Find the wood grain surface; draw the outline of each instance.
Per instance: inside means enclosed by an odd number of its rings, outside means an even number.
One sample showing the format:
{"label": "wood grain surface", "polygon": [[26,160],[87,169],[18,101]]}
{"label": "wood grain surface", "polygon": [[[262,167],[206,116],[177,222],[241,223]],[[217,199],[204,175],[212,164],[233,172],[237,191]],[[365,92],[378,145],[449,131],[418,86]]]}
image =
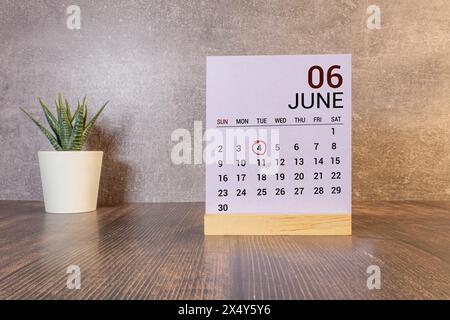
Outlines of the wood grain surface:
{"label": "wood grain surface", "polygon": [[346,214],[304,214],[300,215],[286,214],[206,214],[204,217],[204,234],[207,235],[351,235],[351,213]]}
{"label": "wood grain surface", "polygon": [[[2,201],[0,205],[0,298],[5,299],[275,299],[450,299],[450,202],[363,202],[353,203],[353,236],[203,236],[204,203],[190,203],[129,204],[115,207],[104,207],[92,213],[68,215],[44,214],[43,203]],[[69,265],[78,265],[81,269],[81,290],[69,290],[66,286],[67,277],[66,270]],[[378,265],[381,269],[381,290],[368,290],[366,284],[368,275],[366,271],[369,265]]]}

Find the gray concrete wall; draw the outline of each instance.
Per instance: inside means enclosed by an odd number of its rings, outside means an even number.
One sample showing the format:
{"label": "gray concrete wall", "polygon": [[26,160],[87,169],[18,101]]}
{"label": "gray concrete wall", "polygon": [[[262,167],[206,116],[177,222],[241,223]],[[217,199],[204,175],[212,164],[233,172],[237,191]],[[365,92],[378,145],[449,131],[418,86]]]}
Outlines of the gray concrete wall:
{"label": "gray concrete wall", "polygon": [[[357,1],[352,21],[353,85],[353,189],[355,199],[401,199],[450,200],[450,19],[450,2],[441,0],[424,1],[420,0],[396,1],[385,0],[369,1]],[[382,28],[376,31],[367,29],[365,19],[367,7],[375,2],[381,9]]]}
{"label": "gray concrete wall", "polygon": [[[112,101],[99,123],[87,147],[106,151],[100,196],[103,204],[127,201],[203,201],[204,183],[204,165],[174,166],[170,159],[172,131],[177,128],[193,129],[193,122],[205,118],[205,63],[207,55],[308,54],[321,53],[352,53],[354,64],[354,199],[444,199],[449,197],[450,133],[449,101],[450,96],[449,55],[449,9],[444,1],[375,1],[382,9],[382,30],[368,30],[365,24],[367,1],[299,1],[230,0],[226,1],[51,1],[4,1],[0,2],[0,199],[42,199],[36,151],[52,149],[47,141],[19,111],[18,107],[25,106],[41,117],[36,96],[50,102],[58,91],[64,91],[71,101],[87,93],[93,110],[106,100]],[[69,30],[66,26],[66,8],[73,3],[81,7],[81,30]]]}

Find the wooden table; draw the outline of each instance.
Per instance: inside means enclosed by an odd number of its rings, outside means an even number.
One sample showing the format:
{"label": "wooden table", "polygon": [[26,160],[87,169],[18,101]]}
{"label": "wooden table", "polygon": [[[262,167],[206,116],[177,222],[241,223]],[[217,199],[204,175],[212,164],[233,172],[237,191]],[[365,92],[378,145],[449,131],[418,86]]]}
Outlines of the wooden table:
{"label": "wooden table", "polygon": [[[354,202],[353,236],[203,236],[204,203],[128,204],[116,207],[106,207],[92,213],[68,215],[45,214],[42,203],[0,201],[0,298],[65,299],[318,299],[386,299],[409,298],[415,299],[450,298],[450,202]],[[81,290],[69,290],[66,286],[68,265],[78,265],[81,270]],[[366,271],[371,264],[381,268],[381,290],[369,290],[366,284],[368,275]]]}

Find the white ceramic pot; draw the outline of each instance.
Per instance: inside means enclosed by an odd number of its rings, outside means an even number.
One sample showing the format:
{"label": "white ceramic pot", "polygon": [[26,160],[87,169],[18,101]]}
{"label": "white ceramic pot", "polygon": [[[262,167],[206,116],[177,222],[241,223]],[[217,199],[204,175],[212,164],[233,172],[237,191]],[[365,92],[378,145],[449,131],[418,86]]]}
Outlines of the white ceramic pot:
{"label": "white ceramic pot", "polygon": [[45,206],[45,210],[49,213],[76,213],[87,212],[96,210],[103,154],[103,151],[39,151],[38,155],[43,191]]}

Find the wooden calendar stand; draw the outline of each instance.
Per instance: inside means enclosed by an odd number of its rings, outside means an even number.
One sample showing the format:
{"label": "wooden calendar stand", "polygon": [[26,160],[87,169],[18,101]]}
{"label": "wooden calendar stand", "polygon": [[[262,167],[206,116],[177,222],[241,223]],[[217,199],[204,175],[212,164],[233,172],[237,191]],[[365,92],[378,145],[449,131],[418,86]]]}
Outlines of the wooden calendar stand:
{"label": "wooden calendar stand", "polygon": [[206,214],[204,220],[204,231],[205,235],[352,235],[351,214],[332,215],[328,214],[300,215],[292,215],[248,214],[244,215],[240,214],[223,215],[211,214]]}

